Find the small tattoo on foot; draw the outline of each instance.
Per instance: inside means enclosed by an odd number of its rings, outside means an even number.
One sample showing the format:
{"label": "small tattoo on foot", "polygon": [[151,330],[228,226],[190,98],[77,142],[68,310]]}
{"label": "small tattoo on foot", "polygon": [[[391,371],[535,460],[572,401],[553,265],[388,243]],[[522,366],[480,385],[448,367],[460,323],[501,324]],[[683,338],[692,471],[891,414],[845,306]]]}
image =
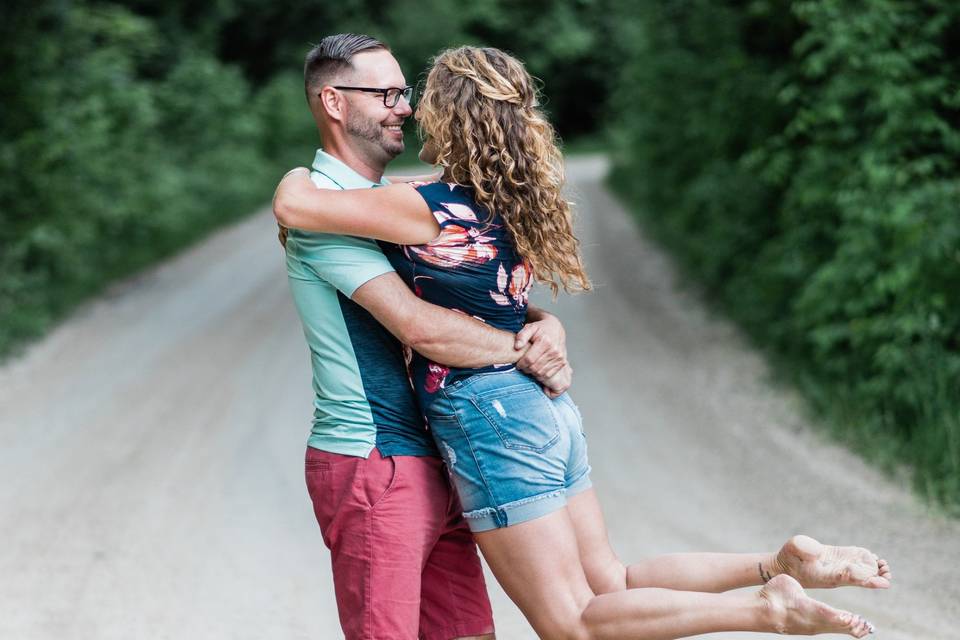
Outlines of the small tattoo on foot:
{"label": "small tattoo on foot", "polygon": [[762,562],[758,562],[758,568],[760,576],[762,580],[765,584],[771,580],[773,576],[769,571],[765,572],[762,566]]}

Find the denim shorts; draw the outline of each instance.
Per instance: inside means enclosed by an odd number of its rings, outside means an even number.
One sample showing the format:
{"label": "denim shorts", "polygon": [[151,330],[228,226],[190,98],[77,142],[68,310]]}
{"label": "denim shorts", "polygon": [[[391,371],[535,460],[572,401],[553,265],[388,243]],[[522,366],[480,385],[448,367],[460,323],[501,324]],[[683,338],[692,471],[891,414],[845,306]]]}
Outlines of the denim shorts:
{"label": "denim shorts", "polygon": [[517,369],[504,372],[481,373],[452,382],[439,391],[427,413],[430,429],[457,489],[467,523],[474,533],[518,524],[563,508],[568,498],[591,487],[586,443],[579,411],[567,393],[554,400],[547,397],[538,383]]}

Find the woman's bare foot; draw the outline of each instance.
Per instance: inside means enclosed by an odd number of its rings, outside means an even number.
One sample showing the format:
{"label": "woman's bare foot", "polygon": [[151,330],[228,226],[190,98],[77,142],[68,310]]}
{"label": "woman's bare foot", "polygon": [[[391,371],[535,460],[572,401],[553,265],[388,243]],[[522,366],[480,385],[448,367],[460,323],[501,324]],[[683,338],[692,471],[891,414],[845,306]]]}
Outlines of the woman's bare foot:
{"label": "woman's bare foot", "polygon": [[845,611],[835,609],[806,595],[798,582],[787,575],[774,576],[757,594],[764,602],[771,630],[781,634],[800,635],[814,635],[824,633],[842,633],[861,638],[873,632],[875,627],[861,617]]}
{"label": "woman's bare foot", "polygon": [[793,577],[805,588],[830,588],[842,586],[857,586],[876,589],[889,588],[892,576],[887,562],[865,548],[848,546],[844,547],[825,545],[808,536],[796,535],[786,542],[778,553],[773,563],[774,569],[773,574],[782,573]]}

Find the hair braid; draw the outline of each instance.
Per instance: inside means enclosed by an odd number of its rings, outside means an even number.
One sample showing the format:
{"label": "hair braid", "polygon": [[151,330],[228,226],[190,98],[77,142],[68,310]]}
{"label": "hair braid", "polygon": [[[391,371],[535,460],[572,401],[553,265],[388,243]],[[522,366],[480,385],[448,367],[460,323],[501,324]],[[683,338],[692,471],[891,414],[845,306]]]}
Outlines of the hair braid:
{"label": "hair braid", "polygon": [[419,108],[421,130],[437,148],[437,162],[444,166],[452,181],[472,188],[477,201],[489,210],[500,214],[512,236],[518,252],[530,262],[537,280],[549,285],[555,296],[562,287],[566,291],[589,290],[591,285],[583,266],[578,239],[573,235],[570,204],[561,195],[564,178],[562,156],[557,146],[554,130],[538,107],[537,91],[532,78],[518,60],[499,50],[491,48],[461,47],[442,52],[435,58]]}

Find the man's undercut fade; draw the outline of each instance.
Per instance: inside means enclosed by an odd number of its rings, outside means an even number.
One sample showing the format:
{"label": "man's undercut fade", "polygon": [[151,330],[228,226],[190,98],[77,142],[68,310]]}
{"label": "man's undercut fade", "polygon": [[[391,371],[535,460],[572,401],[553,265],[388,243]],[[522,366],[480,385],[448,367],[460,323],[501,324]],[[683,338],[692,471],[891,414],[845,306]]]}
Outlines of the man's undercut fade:
{"label": "man's undercut fade", "polygon": [[325,37],[308,52],[305,59],[304,73],[305,90],[309,101],[310,95],[332,81],[336,76],[344,71],[352,68],[352,58],[361,52],[373,50],[383,50],[390,51],[389,46],[370,36],[361,34],[344,33],[332,35]]}

